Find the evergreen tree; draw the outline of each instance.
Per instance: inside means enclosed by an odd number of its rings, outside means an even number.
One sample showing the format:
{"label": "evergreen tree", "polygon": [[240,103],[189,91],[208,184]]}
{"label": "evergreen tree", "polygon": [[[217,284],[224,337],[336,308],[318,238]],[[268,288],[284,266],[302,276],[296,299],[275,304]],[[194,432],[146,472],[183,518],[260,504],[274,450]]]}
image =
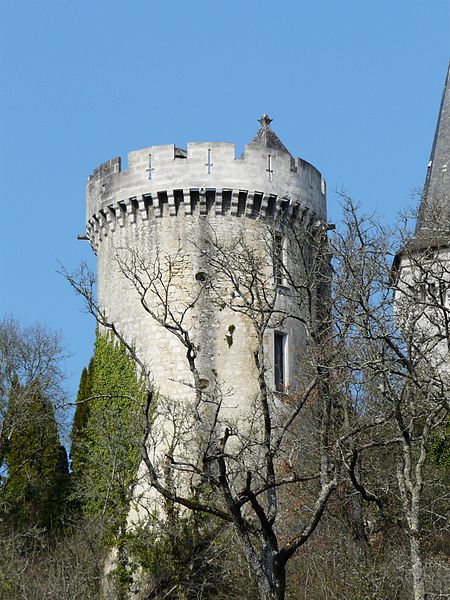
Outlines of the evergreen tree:
{"label": "evergreen tree", "polygon": [[76,422],[72,430],[72,455],[75,473],[81,473],[76,487],[85,514],[90,516],[103,515],[109,520],[112,534],[116,534],[125,521],[129,508],[133,484],[140,458],[139,439],[141,431],[139,402],[142,398],[143,391],[136,372],[136,366],[129,356],[124,346],[114,341],[111,336],[97,333],[93,357],[86,373],[81,376],[78,399],[91,397],[91,401],[77,404],[79,409]]}
{"label": "evergreen tree", "polygon": [[86,459],[85,454],[86,447],[85,440],[85,431],[89,418],[89,401],[85,401],[92,395],[92,388],[94,373],[94,361],[92,357],[87,368],[83,368],[77,395],[76,406],[71,433],[71,464],[73,473],[75,477],[80,477],[82,469]]}
{"label": "evergreen tree", "polygon": [[50,530],[58,521],[63,512],[68,483],[68,465],[66,451],[60,442],[52,404],[45,396],[38,381],[33,381],[23,387],[16,380],[10,391],[8,407],[8,413],[13,415],[17,425],[10,438],[5,453],[5,461],[7,468],[7,476],[3,488],[3,500],[9,508],[6,518],[9,523],[20,528],[35,525]]}
{"label": "evergreen tree", "polygon": [[72,440],[72,458],[75,504],[88,519],[99,517],[106,526],[105,539],[107,546],[117,548],[115,575],[117,598],[125,597],[131,581],[130,565],[128,559],[126,521],[133,492],[134,483],[140,460],[140,438],[142,430],[140,405],[143,399],[143,387],[139,381],[135,363],[131,360],[125,347],[116,341],[113,336],[97,333],[93,355],[88,368],[82,371],[71,436]]}

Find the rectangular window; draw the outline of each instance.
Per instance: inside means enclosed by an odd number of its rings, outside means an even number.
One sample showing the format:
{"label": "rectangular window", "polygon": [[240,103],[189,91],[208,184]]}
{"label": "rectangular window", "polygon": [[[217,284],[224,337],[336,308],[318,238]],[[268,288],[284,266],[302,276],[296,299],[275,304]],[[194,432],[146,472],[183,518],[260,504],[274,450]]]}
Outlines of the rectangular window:
{"label": "rectangular window", "polygon": [[274,278],[276,285],[283,285],[283,267],[284,263],[283,261],[284,255],[283,242],[283,238],[281,234],[276,233],[274,236],[273,245],[273,270]]}
{"label": "rectangular window", "polygon": [[286,347],[287,335],[279,332],[274,332],[274,377],[275,389],[278,391],[285,391],[286,387]]}

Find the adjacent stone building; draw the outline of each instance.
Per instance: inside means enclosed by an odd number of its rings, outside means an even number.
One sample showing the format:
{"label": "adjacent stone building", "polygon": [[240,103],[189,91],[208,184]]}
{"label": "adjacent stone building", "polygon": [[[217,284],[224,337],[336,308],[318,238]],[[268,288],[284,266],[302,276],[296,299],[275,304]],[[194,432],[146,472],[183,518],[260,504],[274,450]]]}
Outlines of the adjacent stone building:
{"label": "adjacent stone building", "polygon": [[448,312],[450,305],[450,64],[449,64],[440,107],[436,129],[413,237],[405,243],[395,258],[394,265],[396,288],[396,309],[399,321],[407,338],[411,339],[415,354],[422,355],[431,367],[448,370],[448,356],[450,349],[450,326]]}

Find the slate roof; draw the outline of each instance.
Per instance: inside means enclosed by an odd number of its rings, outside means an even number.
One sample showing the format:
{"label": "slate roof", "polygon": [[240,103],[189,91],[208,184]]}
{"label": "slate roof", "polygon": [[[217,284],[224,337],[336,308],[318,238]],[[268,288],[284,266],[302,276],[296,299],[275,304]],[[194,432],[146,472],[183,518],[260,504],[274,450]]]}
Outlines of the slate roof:
{"label": "slate roof", "polygon": [[[428,239],[432,230],[436,231],[436,237],[442,237],[442,231],[450,231],[450,109],[450,62],[444,87],[432,149],[416,225],[415,236],[419,236],[424,230]],[[450,238],[450,235],[444,237]]]}

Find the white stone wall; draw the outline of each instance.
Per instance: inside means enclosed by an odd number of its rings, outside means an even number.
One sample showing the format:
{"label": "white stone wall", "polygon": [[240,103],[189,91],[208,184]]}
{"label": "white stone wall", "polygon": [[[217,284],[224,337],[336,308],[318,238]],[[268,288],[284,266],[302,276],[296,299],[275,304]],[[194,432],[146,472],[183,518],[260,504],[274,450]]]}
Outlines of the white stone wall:
{"label": "white stone wall", "polygon": [[[265,252],[267,241],[261,231],[261,224],[274,221],[281,211],[290,218],[313,224],[326,221],[325,182],[315,168],[301,159],[294,160],[287,153],[253,144],[246,146],[244,156],[235,160],[234,145],[226,143],[196,143],[188,145],[186,158],[176,158],[184,153],[171,145],[150,147],[128,154],[128,170],[122,172],[119,158],[101,164],[87,181],[87,234],[97,257],[97,293],[99,303],[127,340],[134,343],[139,354],[149,368],[161,397],[170,398],[176,408],[191,404],[196,396],[186,357],[186,349],[175,336],[160,325],[142,308],[136,291],[120,270],[116,258],[129,256],[130,249],[150,268],[159,260],[164,273],[167,257],[178,256],[169,303],[172,310],[183,311],[202,285],[194,276],[200,271],[209,271],[198,250],[212,231],[220,243],[233,243],[242,232],[253,238],[258,251]],[[211,303],[205,297],[186,313],[189,332],[199,349],[197,364],[202,379],[211,382],[217,377],[225,394],[222,416],[228,420],[248,423],[252,416],[252,404],[258,392],[257,373],[254,360],[255,334],[250,320],[242,315]],[[295,373],[305,345],[303,326],[298,321],[287,320],[281,330],[289,335],[286,354],[288,385],[295,388]],[[154,431],[160,431],[159,450],[156,443],[152,447],[162,469],[164,450],[164,437],[170,434],[170,426],[157,422]],[[267,376],[273,385],[273,330],[265,338],[266,357],[270,366]],[[291,295],[284,289],[278,298],[279,306],[290,312]],[[136,497],[147,492],[145,480],[136,489]],[[234,327],[232,345],[227,342],[230,325]],[[131,522],[139,516],[138,509],[130,515]],[[149,297],[149,302],[156,311],[159,305]],[[267,171],[269,152],[272,173]],[[273,269],[267,257],[268,274]]]}
{"label": "white stone wall", "polygon": [[450,305],[450,254],[448,248],[432,249],[425,248],[404,253],[401,258],[395,280],[396,289],[394,301],[395,316],[405,338],[411,337],[415,342],[416,350],[413,356],[441,374],[449,372]]}
{"label": "white stone wall", "polygon": [[[170,190],[211,189],[256,192],[264,193],[268,197],[287,198],[292,202],[312,211],[322,219],[326,219],[325,182],[316,168],[299,158],[294,160],[294,166],[289,154],[278,150],[265,148],[256,144],[247,145],[242,158],[235,159],[234,145],[229,143],[192,143],[188,145],[186,158],[176,158],[176,149],[174,145],[154,146],[128,153],[128,168],[125,172],[120,170],[121,158],[116,158],[101,164],[87,180],[87,224],[101,210],[132,198],[139,202],[144,195],[154,197],[158,192]],[[273,172],[271,180],[267,170],[269,153]],[[212,166],[208,168],[208,150],[210,150]],[[149,173],[149,159],[151,163],[151,169]]]}
{"label": "white stone wall", "polygon": [[[200,283],[195,280],[196,271],[204,269],[195,250],[212,228],[219,238],[227,242],[237,235],[240,228],[250,230],[266,219],[276,217],[280,210],[287,211],[293,218],[326,219],[325,185],[319,171],[301,159],[293,161],[287,153],[253,144],[246,146],[243,157],[235,160],[233,144],[224,143],[194,143],[188,145],[187,158],[177,158],[174,145],[155,146],[129,153],[127,171],[120,171],[120,158],[103,163],[87,180],[87,233],[97,257],[98,300],[127,339],[133,341],[153,373],[156,386],[164,394],[179,398],[190,394],[183,382],[192,383],[185,356],[185,349],[175,337],[160,326],[143,310],[136,293],[120,272],[114,258],[126,248],[135,249],[148,264],[154,263],[156,257],[172,256],[180,247],[186,259],[177,283],[178,291],[171,301],[181,309],[186,302],[186,298]],[[203,304],[202,310],[193,310],[191,327],[194,339],[200,344],[199,365],[205,379],[212,380],[211,369],[216,371],[220,380],[231,390],[238,387],[239,397],[250,399],[256,394],[251,323],[241,316]],[[301,326],[287,323],[284,329],[289,335],[288,370],[291,384],[303,342]],[[225,338],[230,325],[234,325],[233,344],[229,346]],[[273,356],[273,339],[268,335],[267,350],[269,361]],[[269,152],[273,174],[267,173]],[[287,294],[280,302],[290,302]],[[212,165],[208,166],[208,149]]]}

